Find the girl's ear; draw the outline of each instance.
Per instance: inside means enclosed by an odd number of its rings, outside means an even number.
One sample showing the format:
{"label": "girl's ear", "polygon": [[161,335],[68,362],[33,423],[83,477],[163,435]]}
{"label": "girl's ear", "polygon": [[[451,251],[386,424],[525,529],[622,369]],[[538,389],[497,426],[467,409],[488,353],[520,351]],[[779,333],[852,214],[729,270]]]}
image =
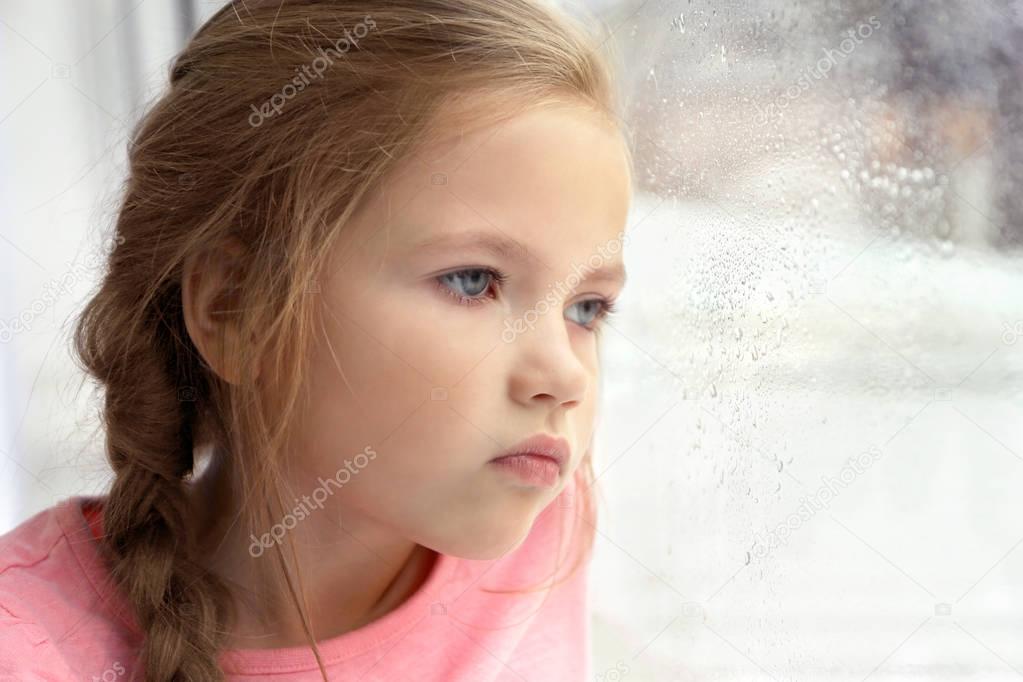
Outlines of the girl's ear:
{"label": "girl's ear", "polygon": [[204,360],[221,379],[236,385],[240,380],[240,370],[237,361],[240,344],[238,337],[239,288],[245,260],[245,247],[236,239],[231,239],[201,252],[188,255],[183,265],[181,289],[184,319],[189,336]]}

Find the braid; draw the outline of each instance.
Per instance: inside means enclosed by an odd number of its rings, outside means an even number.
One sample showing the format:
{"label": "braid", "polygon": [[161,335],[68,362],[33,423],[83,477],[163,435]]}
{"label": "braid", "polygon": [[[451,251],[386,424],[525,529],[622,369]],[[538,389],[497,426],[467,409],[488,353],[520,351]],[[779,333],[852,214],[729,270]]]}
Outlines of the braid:
{"label": "braid", "polygon": [[[129,323],[127,302],[116,300],[125,293],[105,288],[89,305],[82,319],[78,347],[88,369],[106,385],[105,419],[108,457],[116,476],[105,504],[102,550],[115,582],[131,604],[143,637],[139,658],[147,681],[168,680],[207,681],[224,679],[217,662],[229,600],[224,584],[194,560],[193,542],[189,535],[185,478],[192,473],[196,390],[205,390],[196,366],[184,366],[180,358],[193,356],[182,344],[180,315],[157,315],[140,329]],[[105,348],[87,329],[123,330],[102,338],[118,341],[118,346]]]}

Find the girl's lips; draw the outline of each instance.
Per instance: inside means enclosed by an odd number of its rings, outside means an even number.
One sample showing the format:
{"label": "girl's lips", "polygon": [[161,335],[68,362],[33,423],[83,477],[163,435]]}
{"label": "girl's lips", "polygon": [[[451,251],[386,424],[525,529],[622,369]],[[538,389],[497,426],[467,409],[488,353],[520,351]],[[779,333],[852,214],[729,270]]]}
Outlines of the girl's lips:
{"label": "girl's lips", "polygon": [[529,485],[548,488],[554,486],[560,478],[561,468],[559,462],[547,456],[536,454],[520,454],[504,456],[491,460],[491,464],[521,481]]}
{"label": "girl's lips", "polygon": [[509,456],[526,454],[546,457],[555,461],[561,469],[566,467],[570,459],[570,447],[567,440],[563,437],[556,437],[543,433],[539,433],[523,440],[497,455],[495,459]]}

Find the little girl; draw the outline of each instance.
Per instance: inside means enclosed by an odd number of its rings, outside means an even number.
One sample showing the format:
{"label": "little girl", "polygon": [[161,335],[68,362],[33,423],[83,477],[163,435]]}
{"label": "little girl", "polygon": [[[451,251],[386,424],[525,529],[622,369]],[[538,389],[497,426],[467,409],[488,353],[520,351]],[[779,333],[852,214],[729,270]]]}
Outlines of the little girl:
{"label": "little girl", "polygon": [[590,677],[586,568],[594,533],[592,450],[600,383],[599,332],[624,284],[621,246],[631,194],[631,156],[616,118],[611,73],[589,34],[536,0],[236,1],[213,15],[173,64],[169,89],[140,122],[129,144],[130,171],[104,278],[75,328],[75,357],[102,388],[106,449],[114,478],[106,495],[65,498],[0,538],[0,680],[517,680],[566,682]]}

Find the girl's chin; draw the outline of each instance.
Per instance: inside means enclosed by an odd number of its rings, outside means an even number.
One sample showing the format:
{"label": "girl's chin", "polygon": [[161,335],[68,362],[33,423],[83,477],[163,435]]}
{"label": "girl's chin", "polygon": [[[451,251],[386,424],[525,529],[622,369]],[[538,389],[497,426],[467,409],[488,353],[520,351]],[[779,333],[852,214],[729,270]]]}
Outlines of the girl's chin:
{"label": "girl's chin", "polygon": [[[521,519],[489,532],[483,531],[477,534],[480,541],[469,543],[461,541],[455,541],[438,548],[437,551],[464,559],[482,561],[498,559],[518,548],[529,534],[531,524],[525,522],[529,519]],[[513,535],[508,530],[518,528],[519,532]]]}

